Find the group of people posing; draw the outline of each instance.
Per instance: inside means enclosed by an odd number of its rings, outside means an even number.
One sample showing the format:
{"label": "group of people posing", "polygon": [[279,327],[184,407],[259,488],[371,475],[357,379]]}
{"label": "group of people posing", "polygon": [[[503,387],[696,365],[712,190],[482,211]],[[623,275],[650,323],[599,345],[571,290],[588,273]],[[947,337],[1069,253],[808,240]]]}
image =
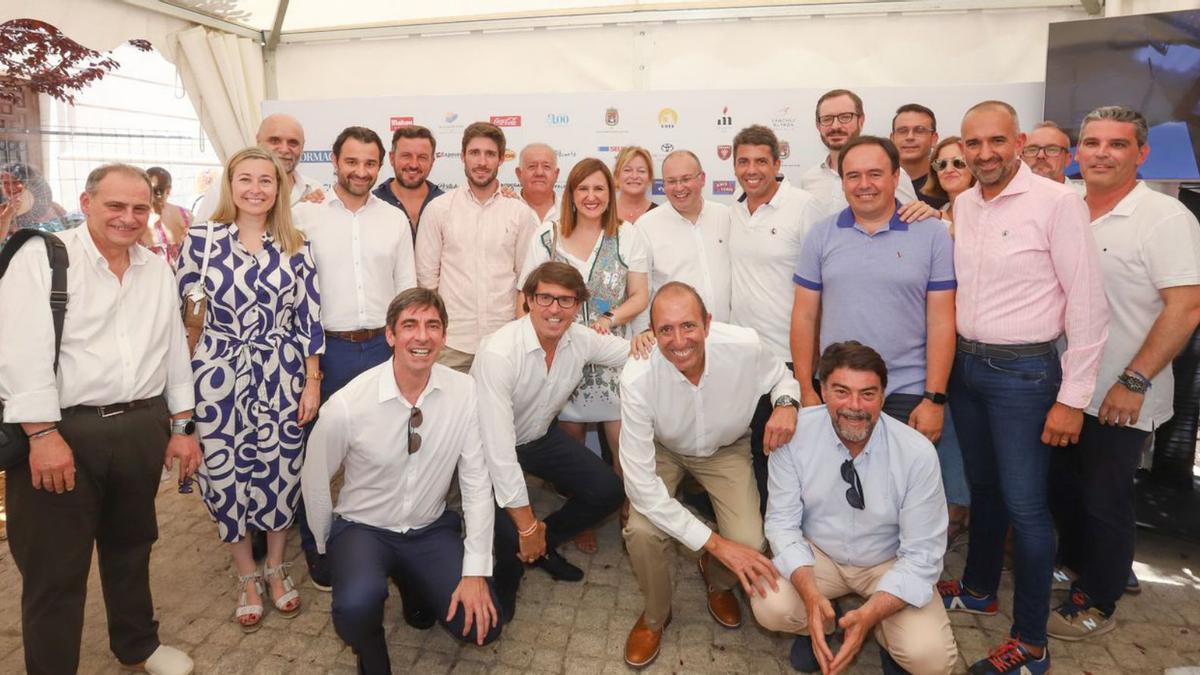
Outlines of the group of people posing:
{"label": "group of people posing", "polygon": [[[405,622],[421,629],[439,623],[462,641],[488,645],[517,614],[519,582],[529,566],[569,583],[586,575],[563,554],[567,543],[594,552],[594,529],[616,514],[644,602],[623,650],[631,668],[651,664],[671,620],[675,542],[697,553],[708,613],[726,629],[742,625],[739,586],[762,627],[796,635],[789,660],[801,672],[842,673],[874,633],[885,673],[950,673],[958,654],[947,611],[995,614],[1001,571],[1010,556],[1015,583],[1012,637],[973,663],[971,673],[1049,673],[1048,635],[1076,641],[1112,630],[1134,554],[1133,476],[1148,438],[1172,413],[1171,361],[1200,322],[1200,225],[1186,208],[1136,178],[1149,150],[1145,118],[1127,107],[1100,107],[1082,119],[1075,151],[1083,182],[1065,179],[1071,141],[1050,122],[1024,135],[1011,105],[989,100],[969,108],[958,135],[939,139],[934,111],[913,103],[896,111],[890,138],[865,135],[862,99],[840,88],[818,99],[813,123],[829,153],[794,184],[781,175],[779,140],[767,126],[749,125],[733,138],[732,167],[743,192],[730,207],[704,199],[705,172],[694,152],[675,150],[657,168],[644,148],[623,148],[613,169],[591,157],[572,166],[559,197],[556,152],[537,142],[518,153],[520,192],[501,187],[496,177],[507,148],[503,130],[482,121],[467,126],[460,141],[466,184],[443,193],[429,178],[438,142],[426,127],[400,127],[388,146],[368,127],[346,127],[331,148],[335,182],[328,189],[297,171],[305,134],[294,118],[275,114],[262,121],[257,145],[234,154],[177,247],[144,248],[155,183],[141,169],[118,163],[95,168],[80,199],[87,225],[57,234],[69,253],[67,312],[57,353],[45,245],[25,244],[0,282],[0,328],[0,391],[6,422],[21,423],[31,442],[29,462],[8,472],[9,543],[22,576],[23,641],[29,673],[76,672],[92,546],[97,549],[112,651],[123,665],[171,675],[192,672],[189,656],[159,642],[148,580],[159,472],[177,461],[181,492],[194,474],[238,578],[233,618],[247,633],[304,609],[284,553],[288,528],[297,524],[312,585],[332,593],[332,622],[366,674],[391,672],[382,618],[391,585],[401,596]],[[525,478],[533,475],[564,496],[553,513],[535,512]],[[942,580],[945,550],[970,534],[963,578]],[[1070,579],[1069,593],[1051,605],[1055,575]],[[668,202],[647,199],[658,168]],[[849,594],[865,601],[843,615],[835,601]],[[605,452],[584,445],[593,424]],[[261,569],[252,541],[266,538]],[[375,185],[386,161],[395,176]]]}

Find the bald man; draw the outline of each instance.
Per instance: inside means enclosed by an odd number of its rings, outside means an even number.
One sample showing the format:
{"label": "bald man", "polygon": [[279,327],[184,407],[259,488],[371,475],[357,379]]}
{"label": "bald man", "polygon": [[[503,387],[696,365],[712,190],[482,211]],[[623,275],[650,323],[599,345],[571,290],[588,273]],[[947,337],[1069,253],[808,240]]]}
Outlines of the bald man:
{"label": "bald man", "polygon": [[[298,120],[286,114],[276,113],[263,119],[256,135],[256,142],[259,146],[272,152],[279,160],[292,181],[290,202],[293,206],[302,201],[321,203],[324,199],[324,192],[319,182],[303,175],[296,168],[301,159],[305,141],[304,132]],[[203,222],[208,220],[216,210],[219,200],[221,181],[214,181],[195,210],[194,215],[196,222]]]}
{"label": "bald man", "polygon": [[560,172],[557,162],[557,153],[552,147],[544,143],[530,143],[521,150],[519,157],[519,164],[515,171],[518,180],[521,186],[520,196],[536,213],[542,224],[559,219],[559,208],[555,191],[555,185]]}

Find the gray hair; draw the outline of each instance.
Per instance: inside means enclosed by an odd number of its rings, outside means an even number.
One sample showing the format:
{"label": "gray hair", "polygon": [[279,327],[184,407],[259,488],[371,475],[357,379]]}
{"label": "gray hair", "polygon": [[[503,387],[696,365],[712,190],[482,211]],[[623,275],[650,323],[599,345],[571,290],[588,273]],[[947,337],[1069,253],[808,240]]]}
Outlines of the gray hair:
{"label": "gray hair", "polygon": [[99,183],[112,172],[121,173],[140,179],[146,183],[148,189],[153,190],[150,178],[144,170],[135,166],[123,163],[107,163],[92,170],[87,177],[85,185],[85,192],[90,196],[95,196]]}
{"label": "gray hair", "polygon": [[1107,120],[1126,123],[1134,125],[1135,135],[1138,146],[1142,147],[1146,144],[1148,137],[1148,124],[1146,118],[1139,112],[1126,106],[1111,105],[1098,107],[1087,114],[1081,122],[1080,133],[1081,139],[1088,122]]}

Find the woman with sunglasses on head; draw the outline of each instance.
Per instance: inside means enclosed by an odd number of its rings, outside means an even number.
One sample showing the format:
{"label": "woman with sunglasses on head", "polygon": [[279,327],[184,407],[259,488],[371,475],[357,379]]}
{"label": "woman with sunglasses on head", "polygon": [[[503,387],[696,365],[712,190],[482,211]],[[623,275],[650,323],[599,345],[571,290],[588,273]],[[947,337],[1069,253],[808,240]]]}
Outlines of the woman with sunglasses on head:
{"label": "woman with sunglasses on head", "polygon": [[929,175],[929,179],[922,188],[922,192],[929,195],[945,198],[949,200],[942,210],[944,220],[951,223],[950,233],[953,237],[953,204],[956,197],[974,185],[976,177],[968,170],[964,155],[961,139],[955,135],[941,140],[935,147],[932,154],[933,158],[931,165],[933,170]]}
{"label": "woman with sunglasses on head", "polygon": [[615,160],[613,171],[617,191],[616,208],[619,219],[624,222],[634,223],[643,215],[659,205],[651,201],[647,195],[651,192],[654,181],[654,172],[650,153],[644,148],[636,146],[627,146],[620,151]]}
{"label": "woman with sunglasses on head", "polygon": [[[218,204],[211,221],[190,229],[180,253],[177,275],[180,293],[185,299],[199,282],[207,302],[202,333],[192,359],[197,403],[195,416],[204,455],[199,475],[205,503],[231,553],[241,594],[234,618],[246,633],[261,627],[265,594],[283,618],[293,618],[300,610],[300,599],[283,559],[288,527],[292,525],[299,496],[305,431],[301,428],[315,418],[319,404],[319,354],[325,350],[316,272],[308,241],[292,224],[287,174],[274,155],[255,146],[236,152],[225,166]],[[251,529],[267,533],[266,569],[258,571],[248,535]]]}
{"label": "woman with sunglasses on head", "polygon": [[178,256],[180,246],[186,235],[192,220],[192,215],[188,210],[168,202],[171,193],[172,179],[171,174],[164,168],[155,166],[147,169],[147,174],[150,178],[152,189],[151,200],[152,214],[148,226],[143,235],[141,243],[151,251],[167,260],[173,266]]}
{"label": "woman with sunglasses on head", "polygon": [[[628,223],[621,222],[613,176],[599,159],[586,158],[575,165],[569,174],[563,194],[559,222],[543,225],[531,240],[520,281],[542,263],[553,260],[570,264],[581,273],[592,296],[576,316],[576,320],[600,333],[628,337],[627,325],[643,311],[649,302],[648,266],[644,238]],[[591,364],[584,367],[584,378],[559,416],[559,427],[581,443],[585,440],[587,423],[597,423],[611,450],[614,470],[621,476],[619,460],[620,405],[618,396],[620,369]],[[576,544],[587,554],[597,550],[594,532],[588,530],[577,537]],[[634,162],[642,163],[640,156]]]}

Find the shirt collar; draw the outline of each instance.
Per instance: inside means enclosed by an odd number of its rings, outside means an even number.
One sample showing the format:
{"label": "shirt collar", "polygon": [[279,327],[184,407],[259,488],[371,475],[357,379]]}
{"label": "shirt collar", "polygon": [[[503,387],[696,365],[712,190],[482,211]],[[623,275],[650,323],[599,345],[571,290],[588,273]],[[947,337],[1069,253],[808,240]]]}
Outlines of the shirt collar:
{"label": "shirt collar", "polygon": [[[501,188],[503,186],[498,186],[494,193],[487,200],[480,202],[476,197],[469,184],[467,185],[463,185],[460,189],[464,192],[467,199],[476,204],[482,207],[485,207],[502,197]],[[522,199],[522,204],[524,203]]]}
{"label": "shirt collar", "polygon": [[[1030,191],[1034,180],[1042,178],[1035,175],[1023,160],[1019,160],[1017,172],[1001,192],[989,202],[993,202],[1005,196],[1020,194]],[[984,199],[982,192],[982,183],[977,183],[959,196],[968,195],[981,205],[987,203]]]}
{"label": "shirt collar", "polygon": [[1125,217],[1132,216],[1140,203],[1150,191],[1143,181],[1138,181],[1134,188],[1113,207],[1105,217],[1110,216],[1118,216]]}
{"label": "shirt collar", "polygon": [[[886,231],[907,231],[909,228],[909,224],[903,221],[899,216],[900,202],[895,199],[895,209],[892,216],[887,225],[887,226],[875,233]],[[851,208],[847,208],[839,212],[836,223],[837,227],[842,228],[851,228],[856,226],[856,218]]]}
{"label": "shirt collar", "polygon": [[[773,197],[766,204],[776,208],[781,206],[786,199],[784,195],[785,189],[791,186],[785,177],[781,175],[776,175],[775,180],[779,185]],[[736,201],[743,204],[747,201],[747,195],[744,190]]]}
{"label": "shirt collar", "polygon": [[[344,202],[338,195],[336,189],[331,189],[325,203],[328,208],[333,208],[335,205],[348,213],[353,213],[345,206]],[[364,212],[373,207],[374,205],[383,201],[373,191],[368,193],[367,199],[360,212]]]}
{"label": "shirt collar", "polygon": [[[99,267],[109,269],[108,261],[99,250],[94,241],[92,233],[85,220],[79,227],[83,230],[81,239],[90,259]],[[139,244],[135,244],[128,249],[128,253],[131,266],[139,266],[147,263],[150,255],[149,251]]]}
{"label": "shirt collar", "polygon": [[[394,368],[394,358],[387,361],[379,369],[378,390],[378,402],[383,403],[393,400],[398,400],[405,406],[409,408],[414,407],[402,396],[395,379]],[[425,388],[418,398],[417,405],[419,406],[430,392],[443,388],[443,380],[444,376],[439,365],[435,364],[431,369],[430,376]]]}
{"label": "shirt collar", "polygon": [[[528,354],[536,351],[540,351],[544,353],[542,346],[532,322],[531,316],[528,313],[519,320],[520,324],[518,329],[520,336],[523,353]],[[563,334],[556,347],[556,353],[561,353],[561,351],[571,343],[571,325]],[[528,301],[533,302],[532,297]]]}

